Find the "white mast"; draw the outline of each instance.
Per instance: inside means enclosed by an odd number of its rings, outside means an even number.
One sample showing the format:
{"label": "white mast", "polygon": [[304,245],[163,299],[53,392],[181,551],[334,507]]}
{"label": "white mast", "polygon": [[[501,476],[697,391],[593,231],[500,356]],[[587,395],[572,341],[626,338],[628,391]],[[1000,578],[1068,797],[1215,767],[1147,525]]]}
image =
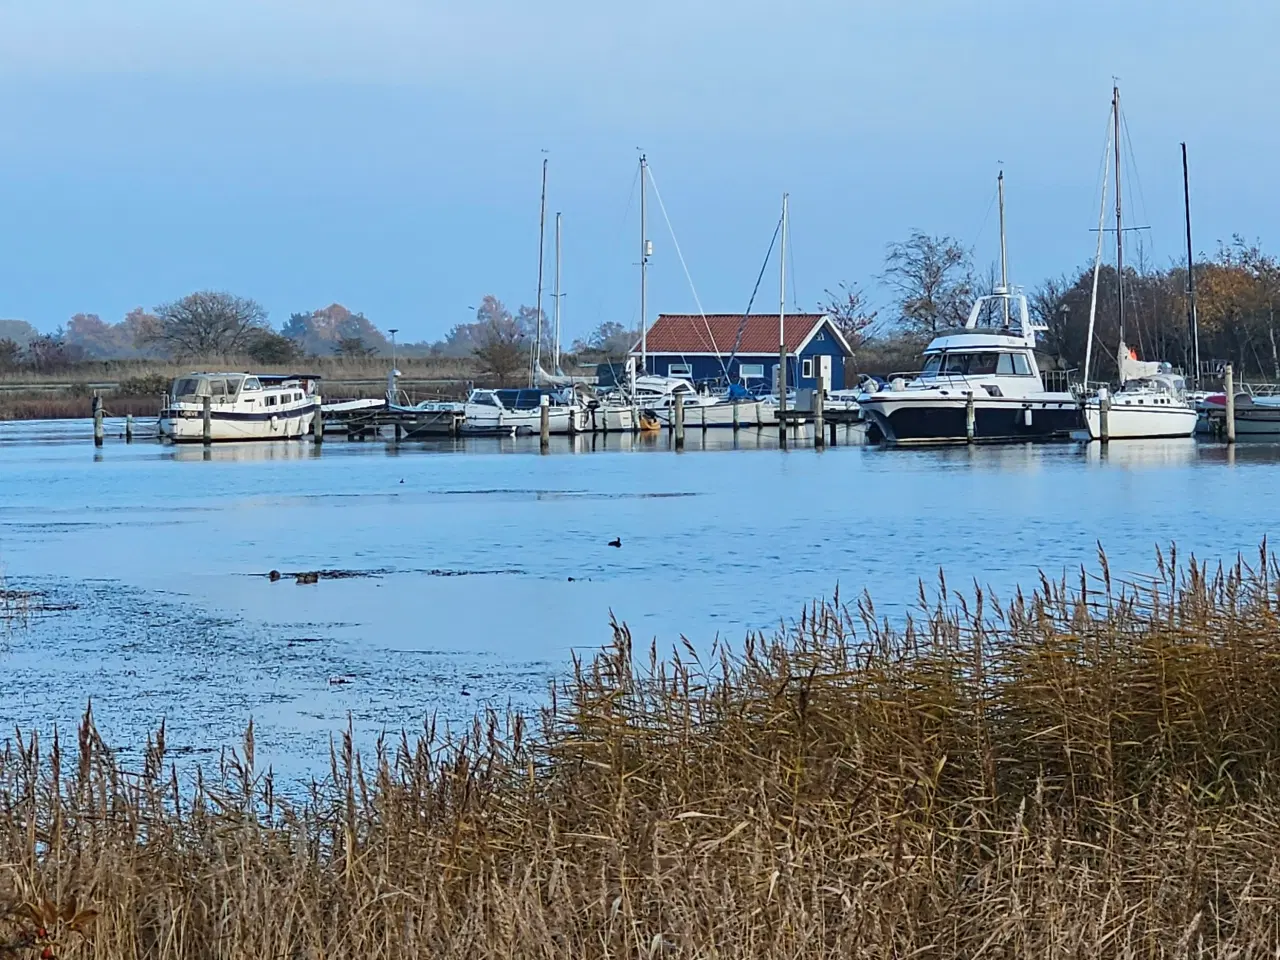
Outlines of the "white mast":
{"label": "white mast", "polygon": [[641,271],[640,310],[641,345],[641,374],[647,374],[647,264],[653,248],[647,237],[646,210],[647,157],[642,153],[640,159],[640,185]]}
{"label": "white mast", "polygon": [[783,415],[786,411],[787,379],[787,355],[785,331],[786,259],[787,222],[788,218],[788,194],[784,192],[782,200],[782,208],[780,232],[779,326],[779,355],[778,378],[779,406],[779,428],[781,440],[785,443],[786,433],[786,424]]}
{"label": "white mast", "polygon": [[[1004,182],[1003,169],[998,176],[1000,247],[1001,285],[1002,291],[1007,294],[1008,289],[1007,251],[1006,242],[1004,204]],[[1004,325],[1008,327],[1010,318],[1009,311],[1009,302],[1007,295],[1003,300],[1003,315]]]}
{"label": "white mast", "polygon": [[560,374],[561,332],[561,213],[557,211],[555,221],[555,272],[553,302],[554,306],[554,352],[553,369],[556,374]]}
{"label": "white mast", "polygon": [[1094,339],[1098,290],[1103,244],[1107,199],[1107,187],[1109,180],[1110,166],[1106,161],[1111,149],[1111,131],[1109,123],[1107,144],[1104,148],[1104,158],[1103,167],[1104,177],[1100,207],[1098,229],[1098,238],[1093,276],[1084,372],[1084,384],[1087,389],[1091,363],[1092,344]]}
{"label": "white mast", "polygon": [[542,321],[543,321],[542,304],[545,230],[546,192],[548,159],[543,160],[540,218],[538,278],[536,304],[536,329],[534,345],[531,353],[530,386],[538,386],[538,375],[541,369]]}

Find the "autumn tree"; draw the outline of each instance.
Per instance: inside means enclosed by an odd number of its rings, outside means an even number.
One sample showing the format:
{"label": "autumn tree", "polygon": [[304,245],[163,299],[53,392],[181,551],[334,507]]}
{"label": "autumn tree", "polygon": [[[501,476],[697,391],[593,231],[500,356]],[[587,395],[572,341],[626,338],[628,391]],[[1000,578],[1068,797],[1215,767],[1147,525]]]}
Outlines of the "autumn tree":
{"label": "autumn tree", "polygon": [[518,382],[519,376],[527,367],[530,338],[517,318],[512,315],[496,297],[487,294],[477,311],[474,354],[484,370],[500,385],[506,386]]}
{"label": "autumn tree", "polygon": [[243,352],[255,332],[264,329],[267,324],[265,310],[255,301],[223,292],[201,291],[155,308],[158,324],[151,337],[177,355],[199,357],[228,356]]}
{"label": "autumn tree", "polygon": [[890,243],[887,247],[884,268],[880,278],[896,295],[899,327],[910,336],[931,337],[943,329],[962,325],[966,319],[974,298],[975,281],[970,253],[951,237],[935,237],[916,230],[904,241]]}
{"label": "autumn tree", "polygon": [[0,372],[8,372],[16,370],[20,366],[22,355],[22,348],[15,340],[8,338],[0,338]]}
{"label": "autumn tree", "polygon": [[836,291],[825,290],[825,300],[819,304],[820,311],[830,317],[852,349],[858,349],[868,337],[868,332],[877,318],[877,311],[870,309],[866,296],[859,286],[839,283]]}
{"label": "autumn tree", "polygon": [[290,364],[300,359],[302,355],[301,347],[293,340],[270,329],[260,328],[252,332],[248,338],[244,350],[245,355],[254,361],[266,365],[281,365]]}

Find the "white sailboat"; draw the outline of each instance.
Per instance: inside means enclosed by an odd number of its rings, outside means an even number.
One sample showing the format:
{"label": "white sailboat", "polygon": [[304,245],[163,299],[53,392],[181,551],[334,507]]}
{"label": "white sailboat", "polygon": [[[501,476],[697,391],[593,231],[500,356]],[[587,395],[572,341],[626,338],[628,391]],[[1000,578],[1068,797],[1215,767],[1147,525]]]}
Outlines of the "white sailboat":
{"label": "white sailboat", "polygon": [[[1116,207],[1116,235],[1119,342],[1117,357],[1119,389],[1110,394],[1105,386],[1095,395],[1084,399],[1082,410],[1091,440],[1114,439],[1182,438],[1193,436],[1199,414],[1186,394],[1185,378],[1174,372],[1169,363],[1138,360],[1136,351],[1125,342],[1125,316],[1120,131],[1120,99],[1118,86],[1113,89],[1112,109]],[[1098,278],[1101,262],[1101,222],[1105,214],[1106,184],[1104,179],[1098,250],[1095,266],[1084,376],[1087,384],[1094,335]],[[1104,432],[1104,404],[1106,409],[1106,428]]]}

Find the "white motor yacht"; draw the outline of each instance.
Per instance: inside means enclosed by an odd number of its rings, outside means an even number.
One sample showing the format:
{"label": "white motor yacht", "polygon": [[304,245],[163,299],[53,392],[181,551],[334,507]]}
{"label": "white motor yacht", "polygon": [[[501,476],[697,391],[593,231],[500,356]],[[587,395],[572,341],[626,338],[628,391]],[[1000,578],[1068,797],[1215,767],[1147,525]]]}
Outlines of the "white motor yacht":
{"label": "white motor yacht", "polygon": [[201,442],[204,438],[204,409],[207,397],[210,413],[210,439],[214,441],[274,440],[302,437],[310,431],[318,405],[314,390],[320,378],[309,375],[287,376],[239,373],[206,373],[189,373],[174,380],[159,419],[160,436],[175,442]]}
{"label": "white motor yacht", "polygon": [[478,388],[472,390],[465,403],[461,432],[466,435],[509,435],[539,433],[541,428],[541,409],[543,397],[547,398],[549,409],[549,432],[558,435],[589,431],[590,417],[587,408],[571,393],[533,388],[515,389],[496,389]]}
{"label": "white motor yacht", "polygon": [[[1068,390],[1047,390],[1035,356],[1035,331],[1045,329],[1031,324],[1025,295],[999,287],[994,294],[976,301],[963,329],[938,335],[923,352],[923,370],[911,379],[898,376],[883,386],[870,380],[858,401],[865,419],[879,429],[886,442],[904,444],[950,442],[1009,442],[1066,438],[1081,425],[1078,403]],[[983,317],[1006,317],[1003,323],[982,325]]]}

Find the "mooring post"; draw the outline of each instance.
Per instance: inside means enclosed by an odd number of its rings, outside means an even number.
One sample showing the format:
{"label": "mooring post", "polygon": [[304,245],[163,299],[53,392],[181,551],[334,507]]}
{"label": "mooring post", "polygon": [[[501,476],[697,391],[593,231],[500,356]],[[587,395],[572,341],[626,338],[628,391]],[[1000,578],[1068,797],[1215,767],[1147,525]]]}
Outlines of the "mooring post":
{"label": "mooring post", "polygon": [[825,445],[824,416],[824,399],[822,386],[820,385],[814,390],[813,401],[814,433],[815,439],[815,449],[822,449]]}
{"label": "mooring post", "polygon": [[134,427],[132,414],[127,414],[125,421],[125,439],[126,443],[131,443],[133,439],[133,427]]}
{"label": "mooring post", "polygon": [[104,440],[104,417],[102,401],[100,397],[95,393],[92,399],[92,411],[93,421],[94,443],[97,448],[103,446]]}
{"label": "mooring post", "polygon": [[540,399],[540,452],[547,453],[549,449],[550,433],[550,413],[549,396],[543,395]]}
{"label": "mooring post", "polygon": [[206,446],[212,443],[212,423],[211,396],[205,395],[202,399],[202,441]]}
{"label": "mooring post", "polygon": [[1233,365],[1229,363],[1225,365],[1224,378],[1226,409],[1226,418],[1225,422],[1226,434],[1226,442],[1233,445],[1236,441],[1236,434],[1235,411],[1236,407],[1234,383]]}
{"label": "mooring post", "polygon": [[674,404],[672,421],[675,449],[679,451],[683,449],[685,440],[684,425],[684,398],[682,393],[676,393],[674,397]]}
{"label": "mooring post", "polygon": [[313,439],[314,445],[318,446],[323,443],[324,427],[322,405],[322,398],[318,394],[315,398],[315,412],[313,416],[312,427]]}
{"label": "mooring post", "polygon": [[732,422],[732,428],[735,434],[740,430],[740,418],[739,403],[736,397],[733,401],[733,409],[732,413],[733,417]]}
{"label": "mooring post", "polygon": [[1108,388],[1104,386],[1099,389],[1099,423],[1100,441],[1104,444],[1109,443],[1110,436],[1109,425],[1109,418],[1111,406],[1111,398]]}
{"label": "mooring post", "polygon": [[837,422],[833,420],[829,422],[830,440],[829,446],[833,447],[837,446]]}
{"label": "mooring post", "polygon": [[401,424],[398,419],[394,424],[393,432],[395,444],[399,444],[401,442],[403,434],[403,429]]}
{"label": "mooring post", "polygon": [[965,409],[965,418],[966,440],[969,443],[973,443],[975,439],[976,416],[974,400],[972,392],[969,392],[966,400]]}

